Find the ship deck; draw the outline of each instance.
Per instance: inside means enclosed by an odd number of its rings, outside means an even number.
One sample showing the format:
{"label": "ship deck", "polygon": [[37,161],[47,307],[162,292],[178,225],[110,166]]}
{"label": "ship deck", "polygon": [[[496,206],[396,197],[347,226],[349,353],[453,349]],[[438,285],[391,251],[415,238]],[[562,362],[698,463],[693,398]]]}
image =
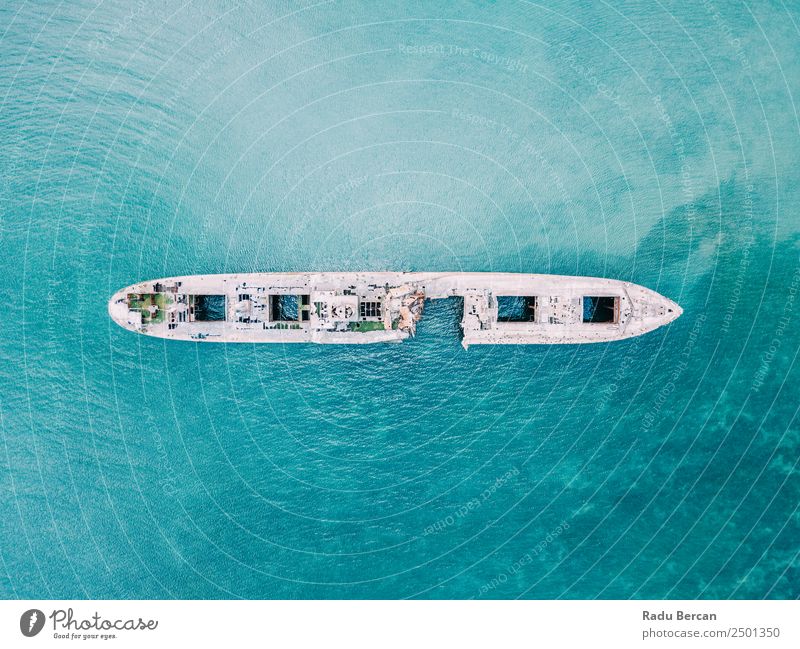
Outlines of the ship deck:
{"label": "ship deck", "polygon": [[462,331],[464,348],[477,344],[559,344],[605,342],[644,334],[677,319],[683,311],[675,302],[645,287],[619,280],[587,277],[501,273],[425,273],[359,272],[351,273],[264,273],[179,276],[141,282],[121,289],[109,300],[109,314],[121,327],[147,335],[170,339],[216,342],[360,344],[382,342],[400,342],[413,336],[427,300],[455,297],[463,299]]}

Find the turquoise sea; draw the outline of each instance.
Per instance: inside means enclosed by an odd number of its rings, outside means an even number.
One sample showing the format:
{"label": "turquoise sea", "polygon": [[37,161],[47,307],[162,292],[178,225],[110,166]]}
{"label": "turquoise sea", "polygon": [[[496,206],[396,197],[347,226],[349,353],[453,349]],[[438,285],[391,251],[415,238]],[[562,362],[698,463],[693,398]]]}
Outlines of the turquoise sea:
{"label": "turquoise sea", "polygon": [[[6,1],[0,8],[0,596],[6,598],[795,598],[800,596],[800,365],[800,114],[800,11],[796,2],[527,2],[198,2],[77,0],[71,3]],[[397,346],[343,347],[167,343],[128,333],[110,322],[105,303],[116,289],[142,279],[190,273],[359,269],[539,272],[607,276],[644,284],[681,303],[685,314],[671,326],[635,340],[606,345],[460,348],[455,304],[430,303],[416,339]]]}

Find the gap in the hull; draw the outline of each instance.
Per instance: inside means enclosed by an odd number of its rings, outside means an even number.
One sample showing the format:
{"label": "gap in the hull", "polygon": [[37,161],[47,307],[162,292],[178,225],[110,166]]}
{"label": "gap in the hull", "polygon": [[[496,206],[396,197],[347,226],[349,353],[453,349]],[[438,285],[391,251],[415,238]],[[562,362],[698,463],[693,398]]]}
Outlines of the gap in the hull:
{"label": "gap in the hull", "polygon": [[460,342],[462,335],[460,324],[464,314],[464,297],[454,296],[445,298],[426,299],[424,305],[424,313],[417,325],[417,335],[448,338],[454,337]]}

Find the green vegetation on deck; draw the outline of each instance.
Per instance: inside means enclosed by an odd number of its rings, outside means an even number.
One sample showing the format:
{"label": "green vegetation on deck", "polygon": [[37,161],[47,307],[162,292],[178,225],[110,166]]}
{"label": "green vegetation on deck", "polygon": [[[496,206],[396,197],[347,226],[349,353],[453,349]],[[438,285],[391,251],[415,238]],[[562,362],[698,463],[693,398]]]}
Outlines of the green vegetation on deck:
{"label": "green vegetation on deck", "polygon": [[352,331],[364,332],[373,331],[382,331],[386,329],[382,321],[361,321],[359,322],[353,322],[349,323],[349,329]]}
{"label": "green vegetation on deck", "polygon": [[[128,305],[131,310],[137,310],[141,311],[143,324],[158,324],[163,322],[166,314],[167,296],[163,293],[156,293],[152,294],[128,294]],[[155,314],[151,316],[149,308],[154,304],[158,309]]]}

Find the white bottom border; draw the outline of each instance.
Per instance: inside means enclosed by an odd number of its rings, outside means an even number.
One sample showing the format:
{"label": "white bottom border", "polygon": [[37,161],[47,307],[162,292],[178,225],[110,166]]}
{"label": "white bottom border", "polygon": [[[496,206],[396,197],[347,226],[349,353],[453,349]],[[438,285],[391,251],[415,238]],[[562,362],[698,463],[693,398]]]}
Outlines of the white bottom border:
{"label": "white bottom border", "polygon": [[[0,647],[71,646],[158,647],[250,646],[335,648],[482,647],[630,647],[662,646],[800,647],[800,603],[792,601],[706,601],[213,601],[0,601]],[[21,629],[27,627],[29,633],[41,624],[40,613],[45,619],[38,634],[26,638]]]}

